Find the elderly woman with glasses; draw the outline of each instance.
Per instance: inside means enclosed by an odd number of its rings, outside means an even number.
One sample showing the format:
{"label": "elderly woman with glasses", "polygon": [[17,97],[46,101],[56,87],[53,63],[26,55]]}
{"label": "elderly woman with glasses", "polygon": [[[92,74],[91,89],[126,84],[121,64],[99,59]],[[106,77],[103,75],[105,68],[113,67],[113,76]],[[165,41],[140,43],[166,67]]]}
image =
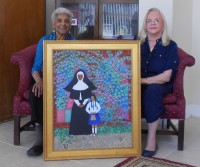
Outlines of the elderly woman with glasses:
{"label": "elderly woman with glasses", "polygon": [[164,96],[172,91],[173,84],[173,80],[177,70],[178,64],[178,48],[176,43],[169,38],[167,31],[167,24],[165,20],[164,16],[160,10],[156,8],[150,8],[144,18],[143,27],[140,33],[141,47],[141,72],[142,94],[142,111],[148,125],[148,129],[147,142],[146,146],[142,154],[145,157],[151,157],[155,155],[158,148],[156,140],[156,131],[159,123],[159,119],[164,112],[163,99]]}
{"label": "elderly woman with glasses", "polygon": [[38,156],[42,154],[43,152],[43,96],[42,98],[43,90],[43,81],[42,77],[43,69],[43,41],[46,40],[74,40],[74,38],[70,33],[71,23],[73,14],[68,9],[61,7],[53,11],[52,15],[51,17],[53,30],[51,34],[42,37],[39,41],[37,47],[36,54],[34,62],[32,69],[32,76],[34,80],[34,82],[30,90],[30,103],[32,114],[31,119],[33,123],[35,123],[36,136],[36,140],[33,146],[27,151],[27,155],[32,156]]}

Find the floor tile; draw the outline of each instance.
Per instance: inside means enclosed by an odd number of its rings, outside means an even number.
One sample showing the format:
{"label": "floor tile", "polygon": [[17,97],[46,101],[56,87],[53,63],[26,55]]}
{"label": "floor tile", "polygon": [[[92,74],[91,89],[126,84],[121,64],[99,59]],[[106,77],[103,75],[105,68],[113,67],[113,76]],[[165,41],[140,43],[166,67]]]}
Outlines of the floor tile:
{"label": "floor tile", "polygon": [[200,159],[199,152],[198,150],[194,150],[186,147],[185,150],[186,151],[176,151],[172,153],[165,157],[165,159],[171,160],[173,161],[177,161],[183,163],[188,164],[199,167],[200,165]]}

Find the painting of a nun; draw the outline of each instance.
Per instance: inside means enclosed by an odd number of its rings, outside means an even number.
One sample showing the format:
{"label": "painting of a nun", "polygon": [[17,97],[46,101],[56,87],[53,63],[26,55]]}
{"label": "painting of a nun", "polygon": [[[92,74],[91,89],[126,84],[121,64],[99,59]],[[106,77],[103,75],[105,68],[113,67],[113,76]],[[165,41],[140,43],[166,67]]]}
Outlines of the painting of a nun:
{"label": "painting of a nun", "polygon": [[70,98],[73,99],[74,99],[74,103],[72,109],[71,119],[69,131],[69,135],[87,135],[92,134],[92,129],[91,125],[88,125],[89,114],[85,111],[88,101],[92,94],[92,90],[95,90],[96,88],[92,82],[88,79],[86,74],[84,70],[80,69],[75,73],[73,80],[72,78],[72,80],[64,89],[69,92],[70,92]]}

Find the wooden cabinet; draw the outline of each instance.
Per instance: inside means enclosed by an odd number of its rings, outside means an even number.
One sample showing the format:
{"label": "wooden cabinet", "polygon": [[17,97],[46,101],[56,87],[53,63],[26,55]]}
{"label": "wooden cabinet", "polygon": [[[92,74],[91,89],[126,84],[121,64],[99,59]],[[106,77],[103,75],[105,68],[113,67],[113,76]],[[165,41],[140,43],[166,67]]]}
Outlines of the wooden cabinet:
{"label": "wooden cabinet", "polygon": [[0,122],[2,122],[11,119],[13,116],[12,112],[13,106],[13,97],[16,92],[18,84],[19,78],[19,70],[17,65],[11,64],[10,59],[11,54],[32,44],[37,43],[40,38],[45,34],[45,0],[0,0],[0,43],[0,79],[1,77],[0,86]]}
{"label": "wooden cabinet", "polygon": [[66,0],[56,0],[56,8],[60,6],[68,8],[72,11],[74,16],[72,21],[72,27],[71,31],[77,39],[136,39],[138,32],[138,22],[139,4],[139,0],[72,0],[74,1]]}

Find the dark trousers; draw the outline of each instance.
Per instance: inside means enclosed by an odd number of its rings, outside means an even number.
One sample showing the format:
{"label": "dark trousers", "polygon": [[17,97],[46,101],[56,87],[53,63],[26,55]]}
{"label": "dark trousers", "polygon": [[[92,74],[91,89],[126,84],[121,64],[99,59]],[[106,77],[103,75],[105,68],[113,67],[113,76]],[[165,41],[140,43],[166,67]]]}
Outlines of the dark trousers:
{"label": "dark trousers", "polygon": [[31,113],[31,121],[36,123],[40,123],[38,124],[43,125],[43,96],[40,96],[38,99],[37,95],[36,97],[32,91],[32,87],[34,86],[31,86],[29,94],[29,98],[32,115]]}
{"label": "dark trousers", "polygon": [[146,119],[147,123],[151,123],[157,120],[163,113],[164,112],[163,97],[167,94],[171,92],[171,89],[169,89],[162,84],[151,84],[149,85],[142,85],[142,100],[141,98],[142,106],[142,110],[143,114]]}

